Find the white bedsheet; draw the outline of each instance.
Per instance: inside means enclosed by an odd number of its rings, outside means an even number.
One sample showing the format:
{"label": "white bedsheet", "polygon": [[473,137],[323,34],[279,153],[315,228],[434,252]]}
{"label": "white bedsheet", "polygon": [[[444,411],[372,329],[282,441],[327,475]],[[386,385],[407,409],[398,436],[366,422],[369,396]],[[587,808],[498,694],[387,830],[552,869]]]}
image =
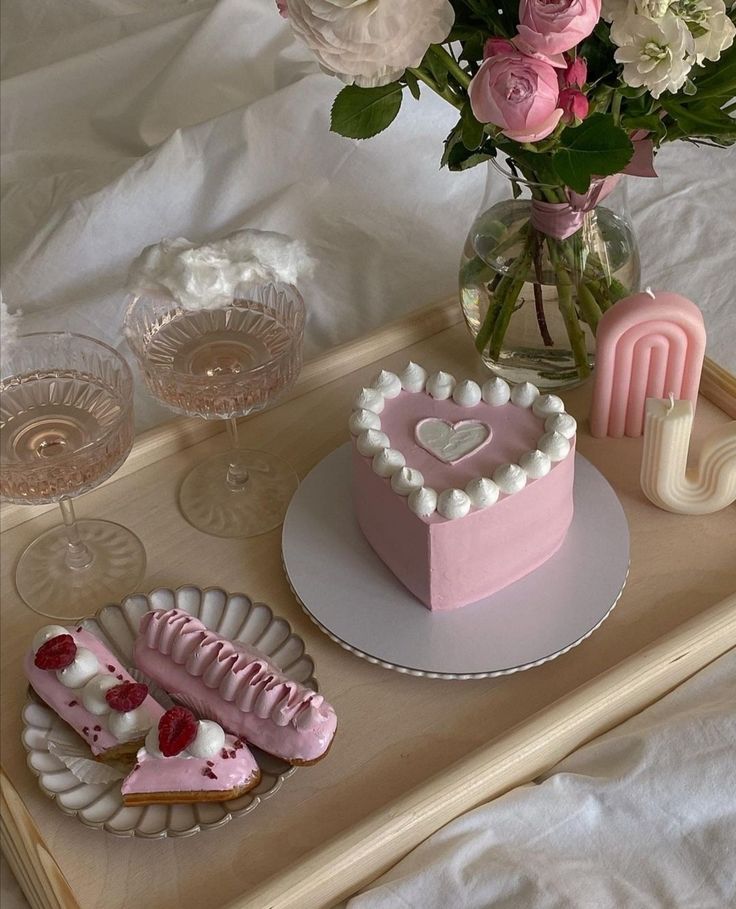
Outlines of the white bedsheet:
{"label": "white bedsheet", "polygon": [[[438,170],[442,139],[453,124],[453,110],[429,93],[418,105],[408,97],[397,121],[383,134],[367,143],[344,139],[328,132],[329,108],[340,83],[322,74],[308,52],[294,42],[270,0],[63,0],[18,0],[3,4],[2,159],[3,246],[2,287],[6,303],[31,313],[24,328],[66,328],[93,334],[121,348],[122,289],[129,263],[142,247],[170,235],[202,241],[244,226],[282,231],[309,241],[322,265],[304,291],[309,307],[306,355],[359,335],[419,305],[441,299],[454,291],[460,247],[477,208],[485,177],[482,167],[461,175]],[[659,180],[631,179],[632,211],[641,242],[645,283],[678,291],[698,301],[712,325],[710,355],[736,370],[735,280],[736,152],[679,145],[658,157]],[[140,429],[171,416],[141,392],[136,401]],[[498,176],[495,189],[499,197],[508,191]]]}
{"label": "white bedsheet", "polygon": [[736,651],[731,651],[647,710],[570,755],[545,776],[455,820],[432,836],[378,881],[346,905],[351,909],[727,909],[736,905]]}
{"label": "white bedsheet", "polygon": [[[409,100],[390,130],[365,144],[328,133],[329,106],[340,85],[319,72],[309,53],[294,43],[270,0],[10,0],[2,4],[2,288],[7,305],[25,310],[24,330],[68,328],[97,336],[124,350],[120,329],[127,265],[142,247],[168,235],[203,241],[243,226],[282,231],[309,241],[321,264],[305,293],[309,307],[307,356],[363,333],[418,306],[453,293],[459,252],[486,177],[481,169],[458,175],[438,170],[442,139],[453,124],[452,110],[428,94],[418,106]],[[419,854],[421,864],[436,856],[436,870],[418,876],[416,856],[407,860],[404,882],[357,901],[355,905],[424,906],[428,888],[449,895],[442,882],[456,882],[442,909],[490,905],[488,893],[499,893],[498,906],[669,906],[666,894],[680,895],[702,875],[704,890],[678,905],[708,909],[719,892],[734,901],[733,878],[717,877],[714,858],[725,859],[722,844],[734,826],[734,764],[723,750],[727,735],[734,751],[733,718],[717,700],[726,690],[710,671],[692,683],[678,729],[693,742],[677,760],[673,736],[664,751],[653,744],[665,741],[659,714],[644,714],[631,738],[617,738],[600,753],[594,744],[543,785],[521,789],[488,808],[492,822],[472,813],[436,836]],[[657,160],[660,179],[631,181],[632,212],[640,240],[645,284],[679,291],[702,305],[710,329],[709,354],[736,371],[736,248],[736,152],[682,146],[666,149]],[[535,805],[544,791],[547,828],[558,810],[558,843],[573,830],[565,804],[576,801],[580,852],[593,843],[598,877],[580,854],[543,854]],[[636,869],[669,832],[671,844],[678,829],[689,834],[656,873],[659,889],[644,904],[618,887],[644,885]],[[649,779],[652,801],[677,791],[688,811],[675,817],[644,810],[635,781]],[[141,392],[135,401],[140,429],[171,416]],[[582,836],[583,822],[603,818],[617,844]],[[622,849],[633,830],[648,849],[628,853],[621,873]],[[524,868],[515,850],[498,846],[504,835],[526,844]],[[488,882],[506,861],[506,892]],[[529,871],[535,853],[547,862],[543,877]],[[3,882],[3,907],[20,904]],[[497,197],[507,191],[499,177]]]}

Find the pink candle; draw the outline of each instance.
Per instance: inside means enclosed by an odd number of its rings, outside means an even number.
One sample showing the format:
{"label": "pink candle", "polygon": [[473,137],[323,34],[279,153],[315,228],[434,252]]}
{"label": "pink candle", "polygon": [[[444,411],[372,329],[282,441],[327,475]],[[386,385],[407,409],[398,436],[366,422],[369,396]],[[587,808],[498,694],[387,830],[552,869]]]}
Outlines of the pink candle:
{"label": "pink candle", "polygon": [[705,331],[702,314],[694,303],[675,293],[649,290],[620,301],[604,314],[599,323],[596,338],[596,363],[590,421],[591,434],[596,437],[640,436],[643,431],[645,402],[647,398],[666,398],[670,395],[679,400],[690,400],[695,409],[705,348]]}

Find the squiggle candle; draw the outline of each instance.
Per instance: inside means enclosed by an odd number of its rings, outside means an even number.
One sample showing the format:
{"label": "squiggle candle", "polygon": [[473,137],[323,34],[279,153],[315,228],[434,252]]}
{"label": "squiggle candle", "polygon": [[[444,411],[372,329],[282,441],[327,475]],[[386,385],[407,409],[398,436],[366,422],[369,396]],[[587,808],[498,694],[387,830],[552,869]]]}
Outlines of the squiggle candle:
{"label": "squiggle candle", "polygon": [[649,500],[659,507],[670,512],[686,514],[708,514],[719,510],[736,501],[736,421],[725,424],[712,432],[702,443],[694,467],[686,468],[693,418],[693,409],[690,400],[675,401],[671,395],[670,399],[647,399],[645,411],[644,440],[640,479],[642,490]]}

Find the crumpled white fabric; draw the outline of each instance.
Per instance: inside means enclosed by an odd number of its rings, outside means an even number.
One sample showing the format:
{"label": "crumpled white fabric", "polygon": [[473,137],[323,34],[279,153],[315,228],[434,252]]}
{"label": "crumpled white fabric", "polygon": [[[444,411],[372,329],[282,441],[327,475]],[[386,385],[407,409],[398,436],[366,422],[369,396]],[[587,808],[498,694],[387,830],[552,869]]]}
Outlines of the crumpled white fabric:
{"label": "crumpled white fabric", "polygon": [[[438,168],[443,138],[454,124],[455,111],[427,91],[418,104],[407,96],[397,121],[380,136],[362,143],[329,133],[329,109],[342,83],[322,73],[309,51],[297,43],[269,0],[40,0],[17,0],[2,5],[2,285],[7,306],[28,311],[23,330],[66,328],[97,336],[125,352],[121,329],[127,268],[143,248],[165,237],[186,237],[199,244],[245,227],[277,231],[305,241],[320,265],[301,288],[309,310],[305,347],[307,356],[358,336],[414,308],[454,294],[461,246],[479,205],[485,179],[484,167],[458,175]],[[736,153],[679,144],[658,156],[659,180],[631,180],[632,210],[642,249],[644,283],[685,294],[702,306],[713,325],[708,352],[736,370],[733,233],[736,208]],[[140,388],[136,402],[139,429],[172,417]],[[502,176],[494,176],[494,197],[509,193]]]}
{"label": "crumpled white fabric", "polygon": [[736,651],[731,651],[645,711],[573,753],[535,783],[520,787],[448,824],[362,893],[345,904],[350,909],[725,909],[736,905]]}

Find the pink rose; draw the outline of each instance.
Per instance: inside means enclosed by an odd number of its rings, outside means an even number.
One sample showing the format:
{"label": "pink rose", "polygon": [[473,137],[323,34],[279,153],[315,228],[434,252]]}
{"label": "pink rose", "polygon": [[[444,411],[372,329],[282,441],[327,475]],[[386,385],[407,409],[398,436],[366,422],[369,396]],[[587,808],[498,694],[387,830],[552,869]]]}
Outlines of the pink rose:
{"label": "pink rose", "polygon": [[587,80],[587,63],[585,59],[579,57],[575,59],[568,61],[566,69],[564,73],[560,74],[561,88],[575,87],[582,88],[585,84]]}
{"label": "pink rose", "polygon": [[286,0],[276,0],[277,9],[282,18],[288,18],[288,9]]}
{"label": "pink rose", "polygon": [[472,110],[478,122],[497,125],[508,138],[521,142],[533,142],[544,138],[554,131],[563,113],[558,104],[559,93],[557,72],[550,64],[520,52],[508,42],[488,43],[485,48],[486,58],[471,82],[468,90]]}
{"label": "pink rose", "polygon": [[572,87],[561,89],[559,97],[559,104],[563,111],[562,120],[566,125],[569,125],[584,120],[588,113],[589,107],[589,103],[587,98],[579,89]]}
{"label": "pink rose", "polygon": [[538,52],[547,55],[555,55],[571,49],[592,33],[600,17],[601,9],[601,0],[521,0],[519,12],[520,23],[516,43],[519,48],[526,53]]}

